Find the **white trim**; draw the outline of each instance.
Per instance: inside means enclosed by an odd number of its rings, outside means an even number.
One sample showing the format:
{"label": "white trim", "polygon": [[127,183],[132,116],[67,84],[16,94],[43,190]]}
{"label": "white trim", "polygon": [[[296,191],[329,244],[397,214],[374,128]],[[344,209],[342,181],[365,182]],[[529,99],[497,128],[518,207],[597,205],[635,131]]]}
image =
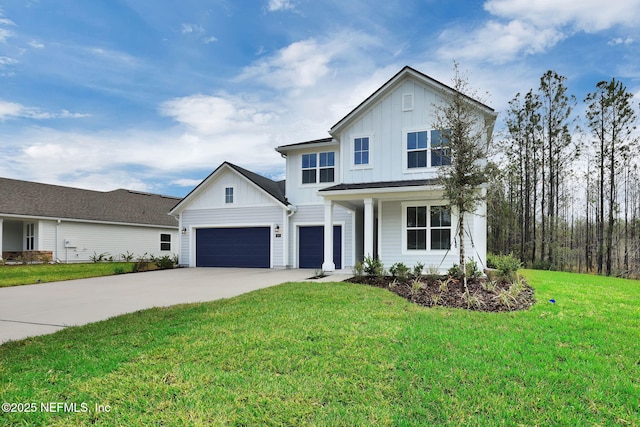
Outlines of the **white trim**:
{"label": "white trim", "polygon": [[[428,171],[437,169],[430,167],[430,126],[426,126],[422,127],[402,128],[402,141],[401,145],[403,168],[403,174],[411,174],[428,172]],[[427,136],[427,145],[424,151],[426,151],[426,167],[408,168],[408,155],[409,151],[407,145],[408,133],[416,133],[418,132],[426,132]],[[417,149],[411,151],[423,151]]]}
{"label": "white trim", "polygon": [[212,225],[204,224],[193,225],[188,228],[187,235],[190,241],[189,250],[189,267],[196,267],[196,229],[241,228],[254,228],[258,227],[270,229],[270,257],[269,268],[273,268],[274,256],[274,241],[275,227],[276,223],[239,223],[233,224],[228,223],[224,224],[210,224]]}
{"label": "white trim", "polygon": [[414,93],[412,92],[410,93],[403,93],[401,102],[402,104],[402,111],[405,112],[409,111],[413,111],[415,107],[414,104]]}
{"label": "white trim", "polygon": [[14,214],[8,214],[0,213],[0,218],[13,219],[20,219],[24,221],[28,221],[30,220],[37,221],[41,220],[46,221],[55,221],[70,222],[81,223],[100,224],[124,226],[147,227],[151,228],[178,229],[178,226],[159,225],[134,223],[116,222],[82,219],[51,217],[34,216]]}
{"label": "white trim", "polygon": [[426,206],[427,210],[427,218],[426,230],[427,248],[429,247],[431,226],[430,208],[434,206],[449,206],[441,200],[420,200],[416,201],[409,201],[401,202],[401,251],[402,255],[412,255],[445,254],[454,248],[455,233],[454,226],[458,221],[450,207],[451,213],[451,217],[450,250],[442,249],[408,250],[407,247],[407,216],[406,211],[408,207],[419,207]]}
{"label": "white trim", "polygon": [[[299,268],[299,227],[319,226],[324,227],[324,223],[316,221],[307,221],[299,222],[296,221],[292,222],[293,240],[292,246],[293,258],[293,268]],[[346,221],[334,221],[332,226],[341,226],[341,265],[344,269],[345,263],[345,239]],[[355,248],[352,244],[354,255],[355,253]],[[352,227],[355,231],[355,227]]]}
{"label": "white trim", "polygon": [[[339,165],[340,161],[339,150],[331,151],[320,151],[316,150],[308,153],[300,153],[300,161],[298,165],[299,178],[298,187],[300,189],[306,189],[320,187],[326,187],[334,185],[341,180],[341,176],[339,173]],[[329,182],[320,182],[320,169],[328,169],[332,167],[320,167],[320,153],[334,153],[334,163],[333,167],[334,171],[334,180]],[[302,168],[302,156],[311,154],[315,154],[316,158],[316,168]],[[306,170],[315,170],[316,174],[316,181],[311,183],[302,183],[303,173]]]}

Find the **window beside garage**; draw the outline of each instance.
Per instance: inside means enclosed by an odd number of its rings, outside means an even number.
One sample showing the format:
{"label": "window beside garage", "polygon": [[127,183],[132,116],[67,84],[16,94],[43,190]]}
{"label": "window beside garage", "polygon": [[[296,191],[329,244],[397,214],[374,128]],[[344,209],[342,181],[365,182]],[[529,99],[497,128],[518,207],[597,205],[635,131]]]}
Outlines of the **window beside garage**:
{"label": "window beside garage", "polygon": [[170,251],[171,249],[171,234],[162,233],[161,235],[160,233],[160,250],[163,251]]}

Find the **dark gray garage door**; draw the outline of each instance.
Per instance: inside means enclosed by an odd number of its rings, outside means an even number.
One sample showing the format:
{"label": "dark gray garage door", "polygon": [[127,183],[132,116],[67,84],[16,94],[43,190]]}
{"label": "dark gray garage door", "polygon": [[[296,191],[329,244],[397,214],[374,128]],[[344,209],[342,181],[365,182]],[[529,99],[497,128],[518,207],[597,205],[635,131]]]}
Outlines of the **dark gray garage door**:
{"label": "dark gray garage door", "polygon": [[244,267],[270,268],[270,237],[271,233],[269,227],[246,227],[244,228],[209,228],[196,230],[196,267]]}
{"label": "dark gray garage door", "polygon": [[[310,268],[317,269],[321,268],[324,260],[324,226],[299,227],[299,268]],[[341,264],[342,252],[342,237],[341,226],[334,226],[333,244],[334,264],[337,269],[342,268]]]}

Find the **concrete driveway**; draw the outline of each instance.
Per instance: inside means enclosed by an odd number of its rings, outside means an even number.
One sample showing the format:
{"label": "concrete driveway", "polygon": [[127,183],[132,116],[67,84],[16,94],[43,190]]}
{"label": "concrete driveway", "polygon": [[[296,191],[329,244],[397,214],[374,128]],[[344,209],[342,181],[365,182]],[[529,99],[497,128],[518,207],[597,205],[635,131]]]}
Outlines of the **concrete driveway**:
{"label": "concrete driveway", "polygon": [[0,343],[54,332],[66,327],[104,320],[117,315],[154,307],[206,301],[232,297],[240,294],[290,281],[301,281],[314,275],[313,270],[292,270],[213,268],[184,268],[178,269],[148,272],[15,287],[0,288]]}

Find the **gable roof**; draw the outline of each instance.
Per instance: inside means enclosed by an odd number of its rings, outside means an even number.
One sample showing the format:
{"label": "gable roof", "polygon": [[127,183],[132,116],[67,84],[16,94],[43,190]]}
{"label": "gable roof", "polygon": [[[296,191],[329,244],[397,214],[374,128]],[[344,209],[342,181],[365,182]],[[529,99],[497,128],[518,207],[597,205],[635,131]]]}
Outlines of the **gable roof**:
{"label": "gable roof", "polygon": [[229,168],[233,170],[255,185],[285,207],[289,205],[285,195],[285,181],[275,181],[226,161],[225,161],[209,175],[181,200],[170,209],[169,214],[174,215],[193,198],[200,193],[207,183],[213,180],[216,176],[220,174],[223,169]]}
{"label": "gable roof", "polygon": [[[401,70],[378,89],[333,126],[328,133],[335,135],[339,130],[345,126],[356,116],[373,104],[379,99],[394,88],[397,83],[408,77],[412,77],[422,83],[446,94],[456,93],[454,89],[444,84],[409,66],[405,66]],[[485,115],[495,118],[497,115],[492,108],[470,97],[463,95],[481,110]]]}
{"label": "gable roof", "polygon": [[0,178],[0,216],[5,215],[59,219],[65,219],[161,226],[166,227],[177,227],[176,220],[166,214],[179,198],[122,189],[106,192],[95,191],[5,178]]}

